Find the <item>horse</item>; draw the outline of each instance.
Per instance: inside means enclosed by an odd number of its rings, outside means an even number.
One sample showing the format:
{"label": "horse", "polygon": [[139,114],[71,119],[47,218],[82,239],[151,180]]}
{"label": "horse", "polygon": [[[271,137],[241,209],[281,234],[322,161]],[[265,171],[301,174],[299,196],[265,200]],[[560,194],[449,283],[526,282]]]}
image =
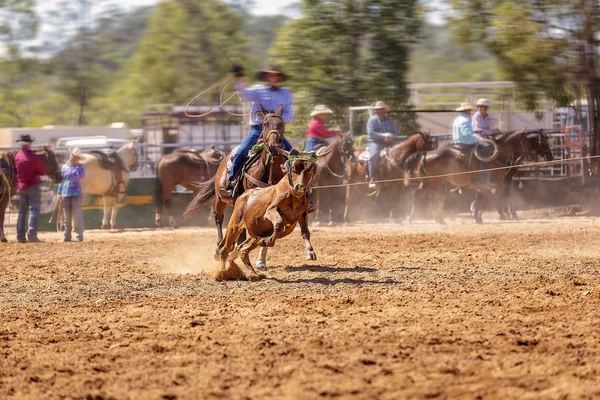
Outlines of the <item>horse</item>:
{"label": "horse", "polygon": [[156,207],[155,222],[157,226],[161,226],[161,216],[163,209],[166,209],[171,227],[176,228],[177,223],[171,209],[171,203],[172,193],[176,185],[181,185],[194,192],[194,196],[197,191],[197,186],[192,182],[203,182],[208,180],[215,175],[218,166],[224,156],[222,152],[212,146],[200,153],[188,151],[176,151],[161,158],[156,168]]}
{"label": "horse", "polygon": [[[116,157],[113,161],[118,164],[114,170],[104,168],[103,155],[98,152],[90,153],[84,153],[81,163],[85,171],[85,176],[81,181],[82,193],[90,195],[102,196],[104,210],[101,229],[109,229],[109,212],[110,214],[110,228],[114,229],[118,229],[116,221],[119,203],[120,205],[125,198],[127,185],[129,181],[130,171],[134,171],[137,169],[138,157],[136,146],[136,141],[131,141],[116,151]],[[109,206],[109,200],[112,200],[112,210]]]}
{"label": "horse", "polygon": [[[412,220],[414,216],[417,200],[427,194],[431,193],[435,212],[435,220],[440,224],[445,224],[442,211],[447,196],[443,186],[447,182],[458,188],[470,187],[476,189],[477,193],[473,206],[473,215],[477,223],[482,223],[479,206],[483,198],[483,192],[489,189],[480,181],[474,179],[475,173],[470,173],[470,171],[476,170],[479,163],[472,152],[465,152],[463,147],[459,145],[447,145],[432,151],[415,153],[405,161],[405,186],[409,185],[413,177],[425,178],[429,176],[449,174],[456,174],[444,177],[420,179],[420,186],[412,193],[412,205],[409,219]],[[498,150],[497,158],[488,164],[488,168],[504,167],[514,162],[516,156],[525,156],[528,160],[535,157],[533,149],[527,138],[523,135],[524,131],[517,131],[494,139]],[[508,173],[509,168],[490,172],[490,181],[499,192],[503,187],[505,178]]]}
{"label": "horse", "polygon": [[[378,171],[376,175],[383,180],[399,179],[398,183],[392,182],[383,185],[384,189],[387,189],[387,194],[391,205],[388,218],[392,219],[401,202],[401,197],[403,190],[401,179],[404,177],[404,163],[409,156],[417,152],[432,150],[434,149],[434,141],[430,134],[419,131],[397,144],[384,150],[378,166]],[[366,185],[349,185],[346,190],[346,201],[344,213],[344,221],[349,222],[353,200],[357,192],[361,194],[361,201],[369,195],[369,190]],[[349,183],[367,182],[368,168],[366,162],[354,162],[348,167]],[[375,192],[378,196],[380,191]]]}
{"label": "horse", "polygon": [[[350,134],[339,133],[335,141],[326,146],[319,148],[317,154],[326,153],[326,156],[321,159],[317,165],[317,171],[313,181],[318,186],[338,185],[342,184],[345,178],[345,167],[347,163],[355,161],[353,142]],[[335,215],[339,211],[344,198],[345,189],[342,186],[337,188],[327,188],[315,190],[315,203],[316,207],[315,222],[318,223],[325,212],[330,226],[337,220],[343,219],[343,215]]]}
{"label": "horse", "polygon": [[[278,182],[285,176],[284,165],[287,159],[287,153],[283,148],[283,140],[285,132],[285,125],[282,117],[283,105],[275,111],[269,111],[262,109],[264,115],[261,138],[256,148],[258,152],[250,158],[251,165],[240,172],[242,174],[235,187],[233,198],[224,198],[219,195],[220,189],[226,186],[230,161],[235,153],[235,148],[222,160],[215,175],[211,179],[204,182],[195,184],[197,193],[184,212],[184,218],[188,217],[203,204],[214,198],[214,215],[218,238],[216,250],[214,256],[216,261],[220,261],[220,249],[219,245],[223,239],[223,224],[225,208],[229,205],[233,206],[237,198],[246,190],[259,187],[266,187]],[[266,269],[266,248],[262,248],[258,258],[257,267]]]}
{"label": "horse", "polygon": [[[17,193],[17,172],[16,168],[15,157],[18,151],[12,151],[4,153],[0,153],[0,242],[6,243],[7,241],[4,231],[4,227],[5,213],[11,197]],[[41,157],[45,165],[47,175],[56,183],[62,182],[62,175],[55,154],[47,145],[40,149],[33,149],[33,151]]]}
{"label": "horse", "polygon": [[[307,252],[311,259],[317,259],[310,241],[310,233],[308,225],[308,210],[310,202],[309,194],[310,190],[309,186],[315,170],[315,159],[305,158],[288,159],[285,165],[287,176],[279,181],[276,185],[265,188],[247,190],[237,200],[223,240],[219,245],[220,249],[220,267],[215,280],[232,279],[231,272],[239,269],[234,260],[239,256],[244,264],[242,272],[243,278],[253,281],[260,280],[263,276],[256,273],[251,264],[249,257],[251,251],[260,246],[265,248],[274,246],[276,240],[289,235],[295,228],[298,223],[306,243]],[[244,229],[249,237],[236,247],[234,247]]]}
{"label": "horse", "polygon": [[[519,172],[519,169],[515,168],[509,170],[505,178],[503,187],[498,190],[497,194],[498,198],[495,204],[498,213],[501,220],[506,220],[510,219],[517,220],[518,216],[516,210],[512,205],[510,201],[510,192],[512,187],[513,179]],[[547,134],[541,130],[532,132],[528,130],[526,136],[534,154],[539,156],[538,159],[533,161],[543,160],[544,161],[553,161],[554,159]],[[514,165],[519,164],[524,161],[524,157],[518,157],[511,163]]]}

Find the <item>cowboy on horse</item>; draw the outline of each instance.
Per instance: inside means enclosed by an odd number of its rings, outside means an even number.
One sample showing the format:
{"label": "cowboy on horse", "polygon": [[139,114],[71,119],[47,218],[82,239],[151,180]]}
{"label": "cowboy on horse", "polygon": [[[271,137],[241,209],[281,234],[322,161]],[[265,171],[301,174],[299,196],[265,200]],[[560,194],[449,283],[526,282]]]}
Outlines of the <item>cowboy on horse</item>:
{"label": "cowboy on horse", "polygon": [[375,175],[379,165],[380,155],[383,149],[391,145],[394,141],[397,135],[397,129],[391,117],[386,114],[392,109],[382,101],[377,101],[372,108],[375,112],[369,119],[367,123],[368,142],[369,154],[368,169],[370,182],[368,187],[372,189],[376,188],[374,181],[377,177]]}
{"label": "cowboy on horse", "polygon": [[[248,135],[241,143],[232,159],[232,166],[229,172],[226,186],[220,190],[221,197],[231,199],[234,194],[235,179],[239,174],[250,150],[258,141],[262,133],[263,117],[263,109],[271,111],[283,106],[282,119],[287,124],[293,121],[293,95],[288,89],[280,87],[281,82],[285,81],[288,77],[279,67],[273,66],[257,73],[257,79],[267,83],[265,84],[246,87],[244,69],[240,64],[234,63],[232,67],[232,72],[236,77],[235,87],[240,99],[246,102],[252,102],[250,118],[250,131]],[[293,148],[287,139],[283,138],[282,142],[286,151],[293,155],[300,153]]]}

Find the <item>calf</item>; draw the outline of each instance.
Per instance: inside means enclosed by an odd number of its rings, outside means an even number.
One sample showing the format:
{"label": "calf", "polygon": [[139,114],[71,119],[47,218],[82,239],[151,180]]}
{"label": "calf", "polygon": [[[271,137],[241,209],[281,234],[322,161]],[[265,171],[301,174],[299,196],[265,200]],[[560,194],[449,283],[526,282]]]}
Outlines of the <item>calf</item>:
{"label": "calf", "polygon": [[[307,259],[316,260],[316,255],[310,242],[310,234],[308,226],[307,212],[310,204],[309,191],[309,186],[316,169],[316,158],[309,156],[289,160],[285,163],[286,175],[276,185],[265,188],[253,189],[247,191],[237,199],[225,236],[219,245],[220,251],[220,266],[216,276],[216,280],[223,280],[231,277],[232,271],[239,270],[234,260],[239,256],[244,265],[241,269],[244,278],[253,281],[259,280],[262,276],[257,273],[252,266],[248,254],[257,247],[272,247],[277,239],[287,236],[293,231],[297,223],[300,224],[302,235],[306,243]],[[236,241],[245,228],[248,238],[234,249]]]}

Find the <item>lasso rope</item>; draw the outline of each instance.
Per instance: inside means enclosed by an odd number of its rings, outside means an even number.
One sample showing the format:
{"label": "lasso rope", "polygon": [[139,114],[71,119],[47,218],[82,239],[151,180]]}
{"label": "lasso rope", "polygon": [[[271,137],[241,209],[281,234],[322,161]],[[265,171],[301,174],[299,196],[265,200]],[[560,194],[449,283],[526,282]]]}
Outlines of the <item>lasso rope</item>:
{"label": "lasso rope", "polygon": [[[569,162],[572,161],[580,161],[600,158],[600,154],[595,156],[576,157],[558,160],[538,162],[518,165],[514,165],[494,168],[477,170],[460,172],[419,177],[400,178],[374,181],[371,183],[386,183],[404,181],[414,181],[419,180],[444,178],[448,177],[481,173],[484,172],[490,172],[536,166],[549,165]],[[367,185],[371,182],[356,182],[354,183],[350,183],[333,185],[315,186],[311,189],[319,189],[343,187]]]}
{"label": "lasso rope", "polygon": [[[220,108],[227,113],[233,116],[238,116],[242,117],[250,115],[250,113],[235,113],[231,112],[224,107],[237,93],[235,90],[230,96],[223,100],[224,94],[227,88],[235,79],[228,74],[215,83],[209,87],[203,90],[194,96],[186,105],[184,109],[185,116],[192,118],[201,118],[209,115],[214,112]],[[202,114],[190,114],[188,110],[191,104],[197,99],[206,93],[220,86],[223,85],[223,87],[220,93],[219,102],[220,104],[207,112]]]}

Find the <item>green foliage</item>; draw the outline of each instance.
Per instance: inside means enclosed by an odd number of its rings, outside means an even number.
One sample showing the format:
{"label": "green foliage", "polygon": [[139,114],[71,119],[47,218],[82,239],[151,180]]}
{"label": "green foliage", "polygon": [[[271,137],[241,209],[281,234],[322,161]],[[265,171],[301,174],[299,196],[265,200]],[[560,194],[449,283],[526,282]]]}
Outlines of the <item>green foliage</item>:
{"label": "green foliage", "polygon": [[405,77],[408,66],[409,47],[415,40],[420,21],[416,12],[416,0],[335,0],[324,2],[313,0],[303,0],[302,5],[304,17],[293,21],[280,31],[275,44],[270,53],[272,60],[281,65],[292,77],[289,85],[298,94],[295,124],[289,128],[296,135],[304,135],[309,117],[307,112],[316,104],[328,104],[335,112],[331,119],[333,123],[344,124],[348,106],[366,105],[378,100],[384,100],[394,107],[404,107],[408,99]]}
{"label": "green foliage", "polygon": [[484,49],[484,44],[476,43],[460,43],[450,32],[451,27],[426,24],[421,31],[420,39],[413,47],[408,76],[408,81],[414,83],[453,82],[467,82],[503,80],[504,76],[496,60]]}

